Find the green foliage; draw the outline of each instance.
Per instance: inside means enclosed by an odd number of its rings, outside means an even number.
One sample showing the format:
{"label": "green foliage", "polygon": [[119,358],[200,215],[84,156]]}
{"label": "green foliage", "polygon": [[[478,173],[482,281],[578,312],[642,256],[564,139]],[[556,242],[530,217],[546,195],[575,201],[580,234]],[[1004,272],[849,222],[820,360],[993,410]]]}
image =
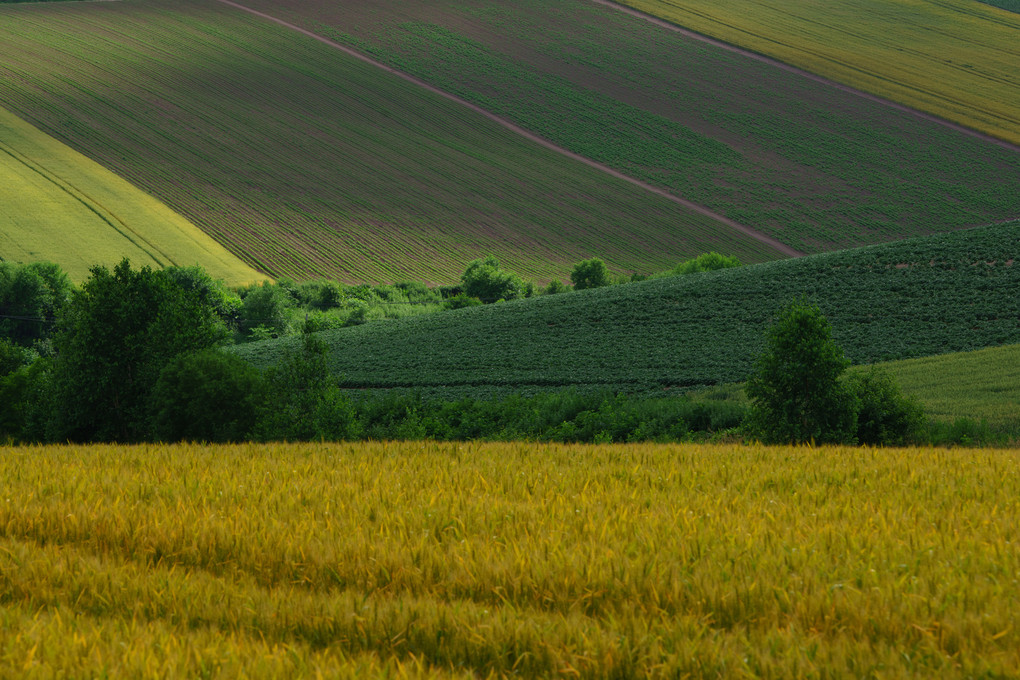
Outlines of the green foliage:
{"label": "green foliage", "polygon": [[46,424],[52,413],[50,358],[41,358],[6,375],[0,375],[0,444],[8,441],[19,442],[40,442],[46,439]]}
{"label": "green foliage", "polygon": [[542,295],[553,295],[568,292],[571,290],[570,286],[563,283],[558,279],[552,279],[546,287],[541,292]]}
{"label": "green foliage", "polygon": [[258,336],[279,337],[287,334],[289,327],[289,317],[288,310],[292,303],[292,299],[283,287],[267,282],[263,282],[242,291],[242,301],[240,331]]}
{"label": "green foliage", "polygon": [[[329,371],[344,375],[341,385],[353,388],[414,388],[431,397],[500,396],[573,386],[583,391],[607,389],[635,394],[662,394],[663,387],[678,390],[744,381],[751,372],[771,315],[786,301],[804,295],[825,309],[835,340],[856,365],[981,348],[1002,343],[1020,343],[1020,296],[1020,224],[1016,222],[971,230],[777,262],[602,288],[583,295],[555,295],[474,308],[454,315],[437,314],[325,332],[322,337],[331,346]],[[276,362],[294,340],[240,346],[236,351],[262,367]]]}
{"label": "green foliage", "polygon": [[506,440],[520,439],[567,442],[682,441],[737,427],[744,416],[746,408],[729,403],[695,402],[685,398],[634,399],[625,395],[600,392],[581,394],[571,389],[537,394],[532,396],[510,395],[504,398],[484,400],[466,398],[452,401],[426,400],[416,393],[389,392],[356,400],[355,405],[364,435],[367,439]]}
{"label": "green foliage", "polygon": [[53,368],[54,410],[49,434],[52,439],[79,441],[134,441],[145,438],[148,424],[148,396],[163,367],[178,355],[216,345],[226,338],[226,329],[213,307],[205,303],[200,290],[183,288],[172,275],[145,267],[134,272],[125,259],[111,271],[104,267],[93,267],[91,276],[74,295],[60,323],[54,342],[56,357]]}
{"label": "green foliage", "polygon": [[197,265],[186,267],[168,267],[163,270],[163,274],[184,290],[193,293],[201,304],[214,310],[217,315],[230,327],[236,327],[244,305],[239,295],[226,287],[223,282],[212,278],[205,269]]}
{"label": "green foliage", "polygon": [[230,442],[241,441],[249,437],[259,416],[265,396],[265,386],[259,371],[236,356],[214,349],[208,349],[195,353],[182,355],[173,360],[163,368],[150,396],[149,407],[152,417],[152,437],[161,441],[183,441]]}
{"label": "green foliage", "polygon": [[448,298],[443,302],[443,308],[449,310],[478,306],[484,304],[476,297],[472,297],[464,293],[461,293]]}
{"label": "green foliage", "polygon": [[4,337],[0,337],[0,377],[8,375],[22,367],[30,364],[34,357],[31,351],[16,344]]}
{"label": "green foliage", "polygon": [[500,300],[512,300],[526,296],[527,288],[525,283],[518,275],[501,269],[499,262],[495,257],[490,255],[483,259],[478,259],[469,263],[461,278],[464,294],[478,299],[486,303],[496,302]]}
{"label": "green foliage", "polygon": [[277,440],[310,440],[327,438],[335,440],[356,438],[361,430],[351,403],[339,390],[334,379],[326,369],[327,346],[313,335],[305,334],[302,339],[300,348],[266,371],[265,378],[267,390],[260,417],[254,429],[254,437],[262,441]]}
{"label": "green foliage", "polygon": [[604,287],[611,284],[609,271],[604,261],[598,258],[592,258],[575,264],[570,275],[571,282],[575,290]]}
{"label": "green foliage", "polygon": [[73,288],[71,281],[57,264],[42,262],[21,265],[0,261],[0,335],[26,348],[44,341],[51,335],[53,324],[70,299]]}
{"label": "green foliage", "polygon": [[845,381],[846,386],[855,399],[857,410],[856,439],[858,444],[879,445],[905,445],[919,440],[924,424],[924,414],[919,402],[915,399],[904,396],[890,374],[873,368],[867,372],[856,372],[849,374]]}
{"label": "green foliage", "polygon": [[817,307],[797,300],[786,307],[767,333],[765,350],[759,357],[745,388],[752,405],[747,419],[750,433],[768,443],[845,443],[853,440],[856,423],[856,406],[853,394],[838,380],[850,363],[831,337],[831,327]]}
{"label": "green foliage", "polygon": [[684,275],[701,272],[710,271],[741,266],[739,259],[735,257],[722,255],[714,251],[700,255],[694,259],[679,263],[671,272],[676,275]]}

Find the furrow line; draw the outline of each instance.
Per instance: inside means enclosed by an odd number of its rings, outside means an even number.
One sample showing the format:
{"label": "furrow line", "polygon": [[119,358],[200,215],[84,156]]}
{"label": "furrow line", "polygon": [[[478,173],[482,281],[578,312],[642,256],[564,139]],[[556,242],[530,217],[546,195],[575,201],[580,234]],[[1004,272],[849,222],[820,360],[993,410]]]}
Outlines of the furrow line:
{"label": "furrow line", "polygon": [[671,31],[679,33],[685,36],[779,68],[786,71],[883,105],[967,135],[996,145],[1014,152],[1020,153],[1020,146],[938,116],[853,87],[788,64],[779,60],[697,32],[656,16],[622,4],[613,0],[590,0],[591,2],[611,8],[649,22]]}
{"label": "furrow line", "polygon": [[310,31],[273,16],[245,6],[232,0],[217,0],[219,2],[267,20],[304,35],[396,76],[480,114],[507,129],[550,150],[589,166],[613,177],[627,182],[716,221],[759,241],[791,257],[798,257],[805,254],[748,226],[739,223],[701,205],[675,195],[665,190],[627,175],[613,168],[566,149],[506,119],[496,115],[475,104],[449,93],[426,82],[371,58],[355,50]]}

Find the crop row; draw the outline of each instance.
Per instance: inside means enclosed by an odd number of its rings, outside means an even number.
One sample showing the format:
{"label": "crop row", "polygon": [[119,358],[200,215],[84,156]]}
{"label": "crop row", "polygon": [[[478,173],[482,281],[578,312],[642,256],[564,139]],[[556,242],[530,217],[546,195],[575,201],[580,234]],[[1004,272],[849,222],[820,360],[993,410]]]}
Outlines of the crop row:
{"label": "crop row", "polygon": [[367,7],[357,3],[251,1],[249,5],[302,24],[511,120],[567,148],[698,203],[810,253],[965,227],[1020,216],[1020,154],[770,65],[692,39],[585,0],[552,3],[531,0],[498,7],[446,0],[418,8],[390,0]]}
{"label": "crop row", "polygon": [[[817,304],[832,323],[834,337],[855,364],[940,354],[1020,341],[1020,222],[720,271],[550,296],[322,333],[332,347],[331,366],[343,385],[354,388],[408,388],[468,395],[569,387],[604,387],[631,392],[648,392],[740,381],[748,375],[770,320],[792,298],[803,296]],[[274,363],[298,341],[282,340],[250,344],[235,351],[258,364]]]}
{"label": "crop row", "polygon": [[0,458],[0,475],[5,481],[0,507],[0,675],[24,677],[91,676],[317,677],[400,676],[649,677],[1006,677],[1020,668],[1018,554],[1014,547],[1020,485],[1017,452],[942,450],[668,446],[578,446],[409,442],[404,444],[82,447],[6,448]]}
{"label": "crop row", "polygon": [[570,263],[599,252],[619,270],[669,265],[678,259],[709,250],[725,250],[751,262],[777,257],[769,248],[714,221],[526,141],[469,110],[381,72],[315,40],[215,3],[147,1],[135,3],[60,3],[0,8],[0,95],[11,110],[163,200],[250,263],[271,274],[302,278],[325,276],[347,280],[455,280],[468,260],[491,251],[518,271],[540,278],[561,277]]}
{"label": "crop row", "polygon": [[967,0],[917,0],[909,3],[886,0],[805,0],[794,5],[738,0],[624,0],[623,4],[822,75],[1013,142],[1020,144],[1020,80],[1015,66],[1020,57],[1016,34],[1020,27],[1020,18]]}

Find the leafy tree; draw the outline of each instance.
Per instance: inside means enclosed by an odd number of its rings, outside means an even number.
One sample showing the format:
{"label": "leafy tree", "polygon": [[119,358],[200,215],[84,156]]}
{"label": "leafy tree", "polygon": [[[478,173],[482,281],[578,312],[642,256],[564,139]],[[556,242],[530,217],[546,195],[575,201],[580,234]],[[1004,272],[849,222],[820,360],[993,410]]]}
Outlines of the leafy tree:
{"label": "leafy tree", "polygon": [[261,372],[239,357],[216,349],[208,349],[198,352],[179,356],[164,367],[153,389],[150,401],[153,437],[161,441],[197,441],[220,442],[240,441],[249,437],[256,423],[266,394]]}
{"label": "leafy tree", "polygon": [[501,269],[498,260],[491,255],[483,259],[474,260],[469,264],[461,278],[463,293],[469,297],[474,297],[486,302],[494,302],[500,300],[510,300],[526,296],[527,290],[527,285],[518,275]]}
{"label": "leafy tree", "polygon": [[603,260],[596,257],[576,263],[573,268],[570,277],[573,287],[577,290],[607,286],[611,283],[609,271]]}
{"label": "leafy tree", "polygon": [[213,308],[221,319],[231,327],[236,327],[240,315],[242,304],[240,297],[225,286],[223,282],[212,278],[202,267],[196,265],[187,267],[169,267],[163,270],[164,274],[185,290],[195,292],[202,304]]}
{"label": "leafy tree", "polygon": [[858,443],[873,445],[904,445],[918,438],[924,423],[923,410],[916,400],[903,395],[889,374],[873,367],[868,372],[851,374],[846,382],[847,387],[855,397],[858,406],[856,436]]}
{"label": "leafy tree", "polygon": [[243,294],[241,314],[242,318],[240,326],[242,332],[251,333],[256,329],[265,329],[261,332],[268,337],[278,337],[287,334],[289,325],[288,316],[288,310],[292,305],[293,299],[285,289],[277,285],[267,282],[251,287]]}
{"label": "leafy tree", "polygon": [[51,358],[39,358],[27,366],[23,366],[15,371],[0,377],[0,443],[9,441],[34,442],[45,440],[46,421],[53,410],[50,397]]}
{"label": "leafy tree", "polygon": [[70,279],[56,264],[43,262],[20,265],[0,261],[0,337],[5,337],[18,344],[27,347],[45,340],[50,336],[56,319],[70,299],[73,289]]}
{"label": "leafy tree", "polygon": [[343,395],[328,369],[328,348],[324,342],[311,334],[304,334],[300,350],[291,354],[266,372],[267,398],[255,430],[255,438],[263,440],[307,441],[317,439],[341,440],[358,438],[361,428],[353,404]]}
{"label": "leafy tree", "polygon": [[53,393],[54,411],[50,427],[51,439],[81,441],[136,441],[145,438],[148,428],[148,396],[163,367],[178,355],[216,345],[225,339],[227,332],[214,307],[204,302],[199,291],[186,289],[171,275],[145,267],[135,272],[126,258],[111,271],[102,266],[92,267],[90,277],[74,295],[60,323],[54,342],[56,357],[53,367]]}
{"label": "leafy tree", "polygon": [[0,336],[0,377],[8,375],[22,367],[30,364],[34,357],[33,352],[16,344],[7,338]]}
{"label": "leafy tree", "polygon": [[818,308],[801,301],[795,301],[785,308],[766,334],[766,349],[759,357],[745,388],[752,405],[748,415],[750,432],[767,443],[852,442],[855,432],[856,410],[855,397],[839,378],[849,364],[841,349],[832,339],[830,325]]}

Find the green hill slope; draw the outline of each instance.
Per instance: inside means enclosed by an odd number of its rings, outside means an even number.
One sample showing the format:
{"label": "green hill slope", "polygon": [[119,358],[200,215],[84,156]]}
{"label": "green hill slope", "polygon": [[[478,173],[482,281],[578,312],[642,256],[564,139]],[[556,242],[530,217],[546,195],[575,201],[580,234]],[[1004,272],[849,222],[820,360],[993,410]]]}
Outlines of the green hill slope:
{"label": "green hill slope", "polygon": [[922,403],[927,414],[941,420],[952,421],[961,417],[985,421],[993,428],[1020,431],[1020,344],[967,352],[905,360],[883,364],[882,368],[891,373],[905,393],[916,396]]}
{"label": "green hill slope", "polygon": [[211,275],[231,285],[242,285],[266,278],[225,250],[205,233],[155,199],[99,165],[15,117],[4,109],[0,109],[0,259],[17,262],[50,261],[57,263],[77,282],[83,281],[95,264],[113,266],[126,256],[137,266],[202,265]]}
{"label": "green hill slope", "polygon": [[[714,46],[587,0],[518,0],[509,4],[477,0],[330,2],[323,0],[244,0],[243,4],[315,30],[514,121],[575,152],[607,164],[770,235],[803,252],[820,252],[1020,218],[1020,153],[772,65]],[[1011,72],[1008,79],[988,81],[986,87],[1009,95]]]}
{"label": "green hill slope", "polygon": [[0,5],[0,98],[13,112],[162,200],[253,266],[274,276],[339,278],[346,281],[455,280],[469,260],[487,253],[497,254],[507,267],[536,279],[563,278],[571,263],[598,254],[620,272],[662,267],[712,249],[754,262],[781,256],[750,237],[656,195],[542,147],[464,107],[360,61],[317,40],[211,0],[139,0],[127,2]]}
{"label": "green hill slope", "polygon": [[[799,0],[795,3],[759,0],[621,0],[625,4],[706,34],[781,60],[785,62],[1015,143],[1020,143],[1020,41],[1020,18],[972,0]],[[998,0],[990,4],[1016,10],[1020,3]]]}
{"label": "green hill slope", "polygon": [[[831,321],[835,338],[855,364],[948,353],[1020,341],[1020,221],[959,232],[740,268],[485,306],[404,320],[372,324],[321,334],[332,347],[331,367],[346,386],[368,388],[410,387],[429,392],[485,394],[565,387],[603,387],[631,392],[651,392],[744,380],[761,345],[763,333],[774,313],[792,297],[803,296],[818,304]],[[238,353],[261,366],[277,361],[298,340],[266,341],[237,348]]]}

